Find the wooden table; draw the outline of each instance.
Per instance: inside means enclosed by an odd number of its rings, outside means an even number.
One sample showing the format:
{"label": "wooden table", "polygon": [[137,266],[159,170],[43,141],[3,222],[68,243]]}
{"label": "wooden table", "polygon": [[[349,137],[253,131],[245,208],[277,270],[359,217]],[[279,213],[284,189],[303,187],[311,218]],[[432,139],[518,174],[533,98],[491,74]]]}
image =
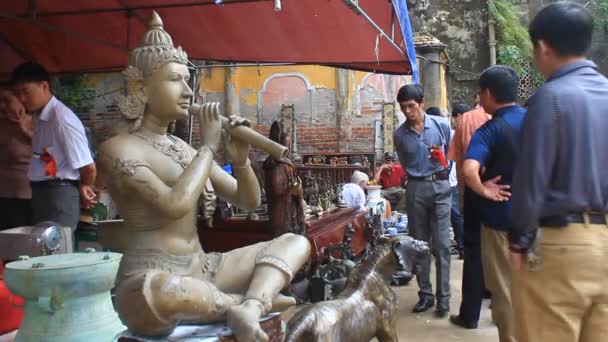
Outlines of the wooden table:
{"label": "wooden table", "polygon": [[[311,259],[312,263],[324,263],[324,249],[333,244],[340,244],[350,223],[354,229],[351,246],[354,255],[360,255],[366,248],[365,231],[366,220],[364,212],[358,212],[354,209],[340,208],[327,213],[318,218],[310,219],[306,224],[306,235],[312,246]],[[199,223],[199,237],[204,250],[210,252],[225,252],[256,243],[273,239],[274,235],[267,220],[248,220],[244,218],[229,218],[215,223],[213,228],[205,227],[203,223]]]}

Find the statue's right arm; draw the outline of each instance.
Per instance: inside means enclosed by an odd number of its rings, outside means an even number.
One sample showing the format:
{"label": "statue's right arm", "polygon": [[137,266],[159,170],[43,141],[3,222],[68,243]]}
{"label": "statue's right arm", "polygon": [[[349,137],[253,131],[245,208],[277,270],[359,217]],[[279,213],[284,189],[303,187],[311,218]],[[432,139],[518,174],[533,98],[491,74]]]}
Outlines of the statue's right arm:
{"label": "statue's right arm", "polygon": [[[149,164],[139,159],[123,155],[115,148],[104,144],[100,149],[98,160],[102,171],[106,176],[109,182],[110,189],[114,188],[123,193],[136,192],[139,198],[167,216],[176,219],[183,217],[190,212],[197,201],[209,176],[209,172],[213,157],[213,153],[210,149],[203,147],[184,171],[174,185],[170,186],[160,179]],[[123,152],[125,147],[120,147]]]}

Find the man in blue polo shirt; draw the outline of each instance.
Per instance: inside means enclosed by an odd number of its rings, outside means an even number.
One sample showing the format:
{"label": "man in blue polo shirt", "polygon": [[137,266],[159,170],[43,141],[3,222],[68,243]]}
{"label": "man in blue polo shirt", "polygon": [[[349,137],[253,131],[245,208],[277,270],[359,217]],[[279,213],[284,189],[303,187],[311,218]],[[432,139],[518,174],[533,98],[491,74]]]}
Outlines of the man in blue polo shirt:
{"label": "man in blue polo shirt", "polygon": [[[436,262],[437,296],[436,315],[441,318],[446,316],[449,311],[450,287],[450,227],[451,189],[448,178],[449,174],[446,157],[451,137],[451,129],[446,119],[425,114],[424,109],[424,97],[422,88],[417,85],[406,85],[399,90],[397,100],[407,120],[394,131],[394,141],[399,160],[408,175],[406,194],[407,212],[409,220],[409,230],[413,238],[431,243],[432,251]],[[414,307],[413,312],[422,312],[432,308],[435,304],[430,277],[430,265],[431,259],[429,255],[421,263],[421,269],[417,276],[420,300]]]}
{"label": "man in blue polo shirt", "polygon": [[486,69],[480,77],[480,102],[485,111],[492,114],[493,118],[478,129],[473,136],[465,156],[463,171],[466,185],[482,197],[479,203],[480,218],[482,223],[481,242],[482,263],[485,283],[492,295],[492,317],[498,328],[500,342],[514,342],[513,331],[513,316],[511,306],[510,289],[511,277],[509,255],[508,233],[512,227],[510,214],[511,206],[509,189],[512,182],[517,155],[521,128],[526,111],[516,103],[519,79],[515,71],[508,67],[498,65]]}

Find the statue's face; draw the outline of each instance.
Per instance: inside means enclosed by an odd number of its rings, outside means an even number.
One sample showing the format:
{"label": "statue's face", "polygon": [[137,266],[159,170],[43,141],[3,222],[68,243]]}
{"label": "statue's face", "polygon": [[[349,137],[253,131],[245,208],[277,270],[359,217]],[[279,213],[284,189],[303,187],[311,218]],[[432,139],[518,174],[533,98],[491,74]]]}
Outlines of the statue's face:
{"label": "statue's face", "polygon": [[179,63],[171,62],[164,65],[155,71],[148,77],[144,80],[144,95],[148,113],[171,121],[174,120],[182,119],[188,116],[188,110],[193,93],[188,84],[190,76],[188,69],[185,65]]}

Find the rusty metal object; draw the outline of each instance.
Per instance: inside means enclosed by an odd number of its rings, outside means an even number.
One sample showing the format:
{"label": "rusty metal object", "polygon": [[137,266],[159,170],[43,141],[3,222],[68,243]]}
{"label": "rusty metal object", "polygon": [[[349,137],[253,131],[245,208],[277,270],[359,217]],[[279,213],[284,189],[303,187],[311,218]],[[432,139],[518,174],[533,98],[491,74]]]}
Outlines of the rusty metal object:
{"label": "rusty metal object", "polygon": [[382,221],[380,213],[375,215],[370,211],[368,215],[367,214],[365,229],[365,238],[367,242],[367,251],[372,251],[377,245],[379,240],[382,235]]}

